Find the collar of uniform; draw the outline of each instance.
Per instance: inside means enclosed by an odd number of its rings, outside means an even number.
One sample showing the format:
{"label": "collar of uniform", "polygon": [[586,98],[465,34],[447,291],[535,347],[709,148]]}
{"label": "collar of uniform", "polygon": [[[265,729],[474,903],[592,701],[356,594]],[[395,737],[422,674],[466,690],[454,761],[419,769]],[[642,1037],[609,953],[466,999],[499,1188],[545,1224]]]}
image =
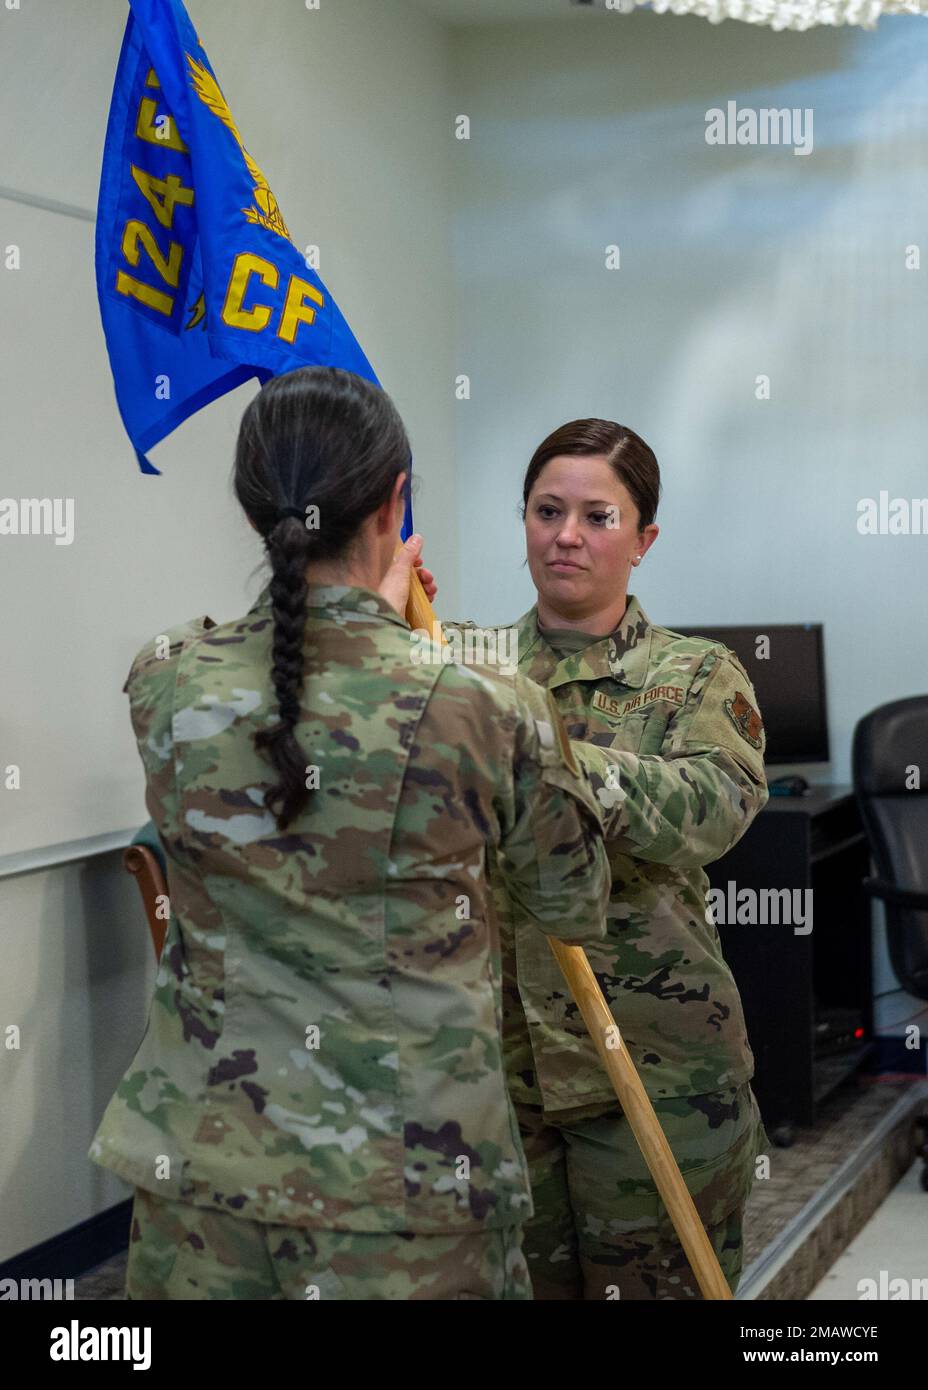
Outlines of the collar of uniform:
{"label": "collar of uniform", "polygon": [[[408,629],[408,624],[381,594],[366,587],[310,584],[307,588],[307,608],[313,610],[353,610],[372,617],[380,617]],[[262,590],[250,611],[271,610],[272,603],[269,582]]]}
{"label": "collar of uniform", "polygon": [[576,681],[595,680],[610,678],[625,686],[637,689],[643,684],[649,668],[651,637],[651,624],[635,595],[628,594],[625,614],[615,631],[580,651],[559,660],[538,629],[536,605],[517,621],[519,661],[540,649],[550,654],[553,663],[552,672],[544,683],[550,688]]}

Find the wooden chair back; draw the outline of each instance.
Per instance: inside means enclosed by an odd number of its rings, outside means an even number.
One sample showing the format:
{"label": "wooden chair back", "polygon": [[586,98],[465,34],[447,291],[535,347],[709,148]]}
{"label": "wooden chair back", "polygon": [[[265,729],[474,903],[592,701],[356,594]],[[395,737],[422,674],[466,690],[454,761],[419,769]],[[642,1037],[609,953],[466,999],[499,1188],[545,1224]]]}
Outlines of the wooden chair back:
{"label": "wooden chair back", "polygon": [[167,884],[159,862],[154,853],[144,845],[135,844],[128,847],[123,854],[123,861],[127,871],[135,875],[144,906],[156,958],[160,960],[167,929],[167,917],[158,915],[159,897],[163,904],[167,899]]}

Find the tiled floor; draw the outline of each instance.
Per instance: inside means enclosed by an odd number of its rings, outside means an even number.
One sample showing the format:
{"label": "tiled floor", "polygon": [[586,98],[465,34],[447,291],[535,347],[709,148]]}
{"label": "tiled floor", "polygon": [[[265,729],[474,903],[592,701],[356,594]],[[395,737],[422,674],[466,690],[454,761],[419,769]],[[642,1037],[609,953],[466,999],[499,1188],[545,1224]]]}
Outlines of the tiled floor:
{"label": "tiled floor", "polygon": [[[814,1129],[799,1131],[794,1147],[775,1151],[769,1182],[756,1182],[746,1214],[745,1231],[746,1268],[737,1297],[769,1300],[806,1299],[912,1167],[918,1134],[914,1116],[928,1111],[928,1087],[922,1076],[872,1078],[841,1089],[829,1098]],[[928,1217],[928,1193],[919,1212]]]}
{"label": "tiled floor", "polygon": [[928,1300],[928,1194],[921,1186],[921,1160],[915,1162],[872,1217],[808,1296],[812,1300],[858,1301],[866,1296]]}
{"label": "tiled floor", "polygon": [[796,1142],[789,1148],[771,1147],[771,1178],[754,1184],[745,1219],[745,1268],[773,1241],[789,1219],[803,1207],[903,1095],[921,1082],[921,1078],[868,1078],[842,1086],[824,1104],[814,1128],[796,1130]]}

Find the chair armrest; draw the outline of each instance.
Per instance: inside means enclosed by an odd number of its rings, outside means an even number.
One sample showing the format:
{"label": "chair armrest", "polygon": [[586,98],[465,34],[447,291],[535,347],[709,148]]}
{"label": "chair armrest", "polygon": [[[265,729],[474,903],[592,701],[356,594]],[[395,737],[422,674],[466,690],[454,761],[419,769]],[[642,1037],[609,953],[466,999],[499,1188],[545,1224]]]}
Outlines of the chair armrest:
{"label": "chair armrest", "polygon": [[869,878],[862,881],[862,887],[866,894],[893,905],[915,909],[928,910],[928,892],[900,889],[887,880]]}

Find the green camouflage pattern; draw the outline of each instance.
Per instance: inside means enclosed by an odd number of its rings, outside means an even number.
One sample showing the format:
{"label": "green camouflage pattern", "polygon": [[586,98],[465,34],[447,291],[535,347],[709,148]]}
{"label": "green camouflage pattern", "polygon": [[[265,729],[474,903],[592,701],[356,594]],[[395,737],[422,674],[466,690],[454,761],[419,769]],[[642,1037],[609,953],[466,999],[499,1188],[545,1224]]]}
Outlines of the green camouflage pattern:
{"label": "green camouflage pattern", "polygon": [[[540,1107],[518,1106],[521,1132],[532,1179],[535,1213],[524,1229],[524,1248],[536,1300],[685,1300],[703,1297],[667,1210],[656,1189],[627,1120],[619,1109],[599,1117],[548,1125]],[[732,1293],[736,1293],[743,1262],[743,1212],[754,1179],[756,1155],[766,1151],[766,1135],[748,1082],[724,1092],[654,1101],[654,1109]]]}
{"label": "green camouflage pattern", "polygon": [[456,1233],[511,1225],[531,1215],[530,1186],[501,1059],[501,959],[487,873],[489,861],[544,951],[546,934],[592,944],[603,936],[610,873],[596,803],[586,774],[570,768],[554,702],[528,678],[442,662],[410,659],[411,630],[381,596],[363,587],[311,586],[306,639],[306,681],[296,736],[320,787],[305,810],[280,834],[262,799],[277,774],[253,743],[253,732],[277,722],[277,706],[270,680],[273,620],[267,588],[244,618],[218,626],[203,617],[139,651],[127,680],[133,725],[146,776],[146,800],[167,858],[170,917],[145,1036],[99,1126],[90,1157],[150,1194],[255,1220],[330,1231]]}
{"label": "green camouflage pattern", "polygon": [[[751,682],[735,654],[722,645],[652,625],[635,596],[629,595],[624,618],[612,634],[562,658],[539,631],[535,606],[517,622],[518,668],[555,695],[577,760],[589,772],[602,816],[612,879],[606,938],[587,947],[587,956],[651,1100],[719,1092],[749,1080],[755,1070],[738,991],[707,910],[708,879],[702,866],[721,857],[743,834],[768,798],[763,758],[764,735]],[[553,957],[497,877],[493,884],[504,955],[504,1052],[511,1093],[519,1103],[543,1106],[547,1116],[600,1114],[616,1105],[615,1093]],[[471,623],[445,624],[465,630]]]}
{"label": "green camouflage pattern", "polygon": [[129,1300],[304,1300],[308,1301],[531,1300],[532,1289],[522,1245],[522,1227],[518,1225],[444,1235],[326,1231],[306,1227],[251,1221],[211,1208],[164,1199],[137,1188],[133,1208],[126,1285]]}

